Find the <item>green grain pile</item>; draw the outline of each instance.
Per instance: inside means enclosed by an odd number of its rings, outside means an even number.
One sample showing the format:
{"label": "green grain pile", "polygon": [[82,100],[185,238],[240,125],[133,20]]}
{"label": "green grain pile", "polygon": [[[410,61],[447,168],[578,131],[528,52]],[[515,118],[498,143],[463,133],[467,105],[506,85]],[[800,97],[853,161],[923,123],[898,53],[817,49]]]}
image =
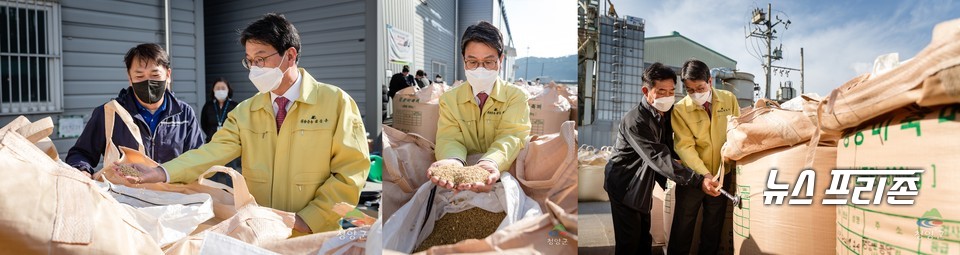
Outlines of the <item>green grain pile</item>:
{"label": "green grain pile", "polygon": [[469,239],[482,239],[494,233],[505,217],[507,213],[503,212],[496,213],[488,211],[475,207],[459,213],[447,213],[436,221],[432,232],[414,251],[414,253],[426,250],[434,246],[453,244]]}

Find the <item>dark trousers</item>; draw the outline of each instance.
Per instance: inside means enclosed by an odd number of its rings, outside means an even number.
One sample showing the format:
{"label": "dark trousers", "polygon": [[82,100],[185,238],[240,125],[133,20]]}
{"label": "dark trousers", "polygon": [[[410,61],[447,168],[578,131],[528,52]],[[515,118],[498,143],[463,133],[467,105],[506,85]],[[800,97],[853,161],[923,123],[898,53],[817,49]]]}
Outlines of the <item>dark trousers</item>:
{"label": "dark trousers", "polygon": [[651,222],[651,216],[649,210],[645,212],[632,209],[623,204],[615,199],[611,199],[611,209],[615,238],[615,254],[619,255],[646,254],[651,254],[652,248],[652,235],[650,234]]}
{"label": "dark trousers", "polygon": [[[677,186],[672,227],[671,228],[668,246],[668,255],[686,255],[690,253],[698,212],[703,207],[698,254],[717,254],[719,247],[727,207],[728,199],[722,195],[715,197],[706,194],[701,190],[702,183],[683,186]],[[732,181],[731,174],[727,174],[723,179]],[[731,186],[726,183],[724,189],[729,191]]]}

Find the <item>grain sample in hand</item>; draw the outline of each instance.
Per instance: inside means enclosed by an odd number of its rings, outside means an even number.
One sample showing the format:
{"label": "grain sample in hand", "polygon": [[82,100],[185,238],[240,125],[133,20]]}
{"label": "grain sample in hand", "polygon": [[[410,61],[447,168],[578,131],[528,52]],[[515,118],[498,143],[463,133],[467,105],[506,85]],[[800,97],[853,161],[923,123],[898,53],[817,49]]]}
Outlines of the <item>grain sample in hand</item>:
{"label": "grain sample in hand", "polygon": [[485,184],[490,173],[484,169],[478,166],[472,166],[464,167],[449,165],[444,165],[432,169],[431,171],[434,176],[441,180],[445,180],[448,182],[452,182],[454,186],[461,184],[466,184],[479,182]]}
{"label": "grain sample in hand", "polygon": [[447,213],[435,222],[433,230],[430,234],[414,251],[414,253],[426,250],[434,246],[454,244],[464,240],[473,239],[482,239],[494,233],[505,217],[505,212],[494,213],[480,208],[475,207],[459,213]]}
{"label": "grain sample in hand", "polygon": [[121,173],[126,176],[136,177],[140,177],[141,173],[132,166],[130,165],[122,164],[117,166]]}

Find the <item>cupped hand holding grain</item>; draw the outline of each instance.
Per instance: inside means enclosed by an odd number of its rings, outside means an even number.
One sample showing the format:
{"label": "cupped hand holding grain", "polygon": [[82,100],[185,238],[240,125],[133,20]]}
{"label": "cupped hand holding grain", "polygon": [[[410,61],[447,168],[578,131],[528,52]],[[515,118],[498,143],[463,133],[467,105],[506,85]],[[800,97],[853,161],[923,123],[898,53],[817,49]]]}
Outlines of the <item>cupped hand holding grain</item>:
{"label": "cupped hand holding grain", "polygon": [[132,183],[140,184],[141,183],[149,183],[166,182],[166,175],[163,169],[158,166],[156,167],[150,167],[142,164],[134,163],[113,163],[117,175]]}
{"label": "cupped hand holding grain", "polygon": [[455,191],[460,191],[464,185],[468,185],[481,184],[486,181],[489,174],[486,170],[478,166],[473,166],[465,167],[451,164],[437,166],[429,170],[432,174],[431,179],[437,179],[438,186],[439,185],[449,189],[453,189],[456,187]]}
{"label": "cupped hand holding grain", "polygon": [[496,166],[492,161],[485,160],[481,160],[474,166],[484,170],[486,175],[482,181],[463,183],[458,186],[458,190],[468,190],[479,193],[491,191],[493,185],[500,177],[500,173]]}
{"label": "cupped hand holding grain", "polygon": [[457,186],[447,180],[439,178],[433,173],[433,170],[438,168],[442,166],[450,166],[463,167],[463,163],[461,161],[454,159],[444,159],[433,163],[427,170],[427,177],[435,184],[442,187],[449,189],[453,189]]}

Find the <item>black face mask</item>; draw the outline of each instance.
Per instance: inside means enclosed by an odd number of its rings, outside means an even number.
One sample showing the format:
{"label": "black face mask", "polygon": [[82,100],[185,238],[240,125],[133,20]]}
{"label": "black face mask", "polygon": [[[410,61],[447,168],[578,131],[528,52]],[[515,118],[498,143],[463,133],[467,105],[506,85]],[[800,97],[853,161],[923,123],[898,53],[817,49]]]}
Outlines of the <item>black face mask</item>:
{"label": "black face mask", "polygon": [[165,80],[158,81],[156,80],[146,80],[141,82],[135,83],[132,84],[135,94],[140,100],[147,104],[151,104],[155,103],[159,101],[163,98],[164,93],[166,84]]}

